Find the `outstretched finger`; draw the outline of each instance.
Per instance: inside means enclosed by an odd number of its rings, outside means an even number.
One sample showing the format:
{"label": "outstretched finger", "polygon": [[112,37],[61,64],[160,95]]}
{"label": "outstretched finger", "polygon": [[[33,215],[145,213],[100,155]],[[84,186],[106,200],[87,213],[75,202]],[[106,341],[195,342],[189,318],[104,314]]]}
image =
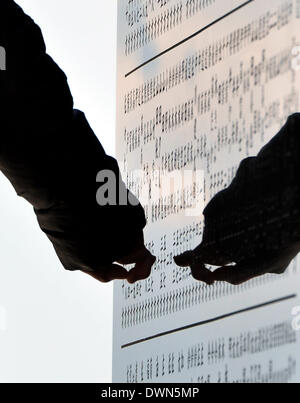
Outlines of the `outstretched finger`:
{"label": "outstretched finger", "polygon": [[180,267],[189,267],[193,265],[194,259],[194,252],[192,251],[186,251],[186,252],[182,254],[175,257],[174,258],[175,263]]}
{"label": "outstretched finger", "polygon": [[199,255],[198,254],[196,258],[194,251],[188,251],[176,257],[174,257],[174,259],[175,263],[180,267],[190,267],[191,269],[192,275],[196,280],[204,282],[209,285],[212,285],[214,282],[211,271],[207,269],[203,263],[199,261],[200,259]]}
{"label": "outstretched finger", "polygon": [[193,274],[194,279],[204,282],[208,285],[212,285],[214,284],[214,280],[213,273],[209,270],[206,268],[204,264],[197,264],[191,266],[192,276]]}
{"label": "outstretched finger", "polygon": [[114,280],[122,280],[127,279],[128,275],[128,271],[123,267],[115,264],[111,264],[113,265],[103,268],[101,268],[101,270],[97,272],[91,272],[83,271],[87,274],[99,281],[103,283],[108,283]]}
{"label": "outstretched finger", "polygon": [[135,282],[144,280],[148,278],[151,274],[152,267],[155,263],[156,259],[148,250],[141,259],[137,261],[134,268],[130,270],[127,277],[127,281],[131,284],[134,284]]}
{"label": "outstretched finger", "polygon": [[177,265],[181,267],[187,267],[193,264],[200,264],[204,263],[209,265],[222,266],[231,263],[232,261],[225,253],[220,251],[216,248],[212,246],[208,246],[203,243],[201,243],[196,249],[192,251],[188,251],[180,255],[175,257],[174,260]]}
{"label": "outstretched finger", "polygon": [[233,285],[239,285],[252,279],[263,275],[267,272],[265,268],[258,263],[260,262],[253,262],[251,263],[239,263],[233,266],[225,266],[218,269],[212,273],[214,281],[220,281],[227,282]]}

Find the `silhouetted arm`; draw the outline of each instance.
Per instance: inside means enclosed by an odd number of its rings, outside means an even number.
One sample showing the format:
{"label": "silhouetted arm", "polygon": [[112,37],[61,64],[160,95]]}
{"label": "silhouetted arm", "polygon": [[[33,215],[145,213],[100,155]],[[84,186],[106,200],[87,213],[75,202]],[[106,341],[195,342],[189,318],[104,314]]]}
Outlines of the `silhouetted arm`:
{"label": "silhouetted arm", "polygon": [[[7,71],[0,73],[1,120],[0,135],[0,168],[13,185],[17,193],[33,205],[40,227],[52,242],[57,254],[65,268],[69,270],[81,270],[91,273],[102,281],[108,281],[114,278],[127,278],[132,282],[149,276],[154,259],[144,246],[143,229],[146,223],[144,212],[141,205],[112,205],[100,206],[96,200],[96,192],[101,184],[96,184],[96,175],[103,170],[114,172],[117,182],[117,189],[126,195],[128,191],[121,179],[117,161],[106,154],[82,112],[73,109],[73,101],[65,75],[46,52],[44,41],[39,27],[11,0],[0,0],[0,45],[6,49],[7,57]],[[112,265],[116,260],[139,264],[139,268],[128,275],[126,270],[120,266]]]}

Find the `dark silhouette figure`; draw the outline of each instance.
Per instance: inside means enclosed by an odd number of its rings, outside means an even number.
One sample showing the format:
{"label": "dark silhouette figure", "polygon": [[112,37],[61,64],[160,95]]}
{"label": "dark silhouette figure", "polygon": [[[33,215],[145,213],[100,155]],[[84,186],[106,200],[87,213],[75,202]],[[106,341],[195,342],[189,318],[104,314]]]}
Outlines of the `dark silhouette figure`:
{"label": "dark silhouette figure", "polygon": [[[202,243],[193,251],[189,251],[175,258],[175,262],[182,267],[191,267],[194,278],[212,284],[216,281],[224,281],[238,285],[255,277],[270,273],[279,274],[283,273],[300,250],[300,114],[295,114],[289,118],[286,124],[281,130],[260,152],[257,156],[243,160],[233,181],[229,187],[219,193],[213,198],[204,211],[205,225]],[[209,270],[205,265],[222,266],[214,271]]]}
{"label": "dark silhouette figure", "polygon": [[[0,71],[0,168],[13,185],[17,193],[33,205],[41,229],[50,239],[63,266],[68,270],[81,270],[104,282],[116,279],[126,279],[131,283],[149,277],[155,259],[144,245],[143,230],[146,223],[144,212],[140,205],[115,205],[99,206],[96,201],[97,184],[96,177],[99,171],[109,170],[114,172],[118,180],[117,187],[123,193],[129,193],[121,179],[117,162],[105,153],[82,112],[73,109],[73,102],[65,75],[47,54],[40,28],[11,0],[0,0],[0,46],[6,49],[7,71]],[[257,156],[243,161],[231,185],[215,196],[205,209],[205,226],[203,240],[199,247],[174,259],[179,266],[190,266],[194,277],[209,284],[219,280],[237,284],[267,273],[283,273],[300,249],[300,115],[292,115],[283,128]],[[124,265],[135,264],[134,270],[129,271],[114,262]],[[205,265],[221,266],[212,272]]]}
{"label": "dark silhouette figure", "polygon": [[[143,230],[146,223],[143,208],[139,205],[99,206],[96,201],[96,176],[100,170],[109,170],[114,172],[119,182],[117,186],[126,193],[125,184],[121,181],[117,162],[106,154],[82,112],[73,109],[73,100],[67,82],[66,76],[47,54],[41,31],[31,18],[25,15],[20,7],[13,0],[0,0],[0,45],[6,50],[7,64],[6,71],[0,71],[0,169],[10,181],[18,194],[33,205],[40,227],[52,243],[61,262],[66,270],[81,270],[104,282],[116,279],[126,279],[131,283],[148,277],[155,259],[144,245]],[[129,272],[115,261],[124,264],[135,264],[134,268]]]}

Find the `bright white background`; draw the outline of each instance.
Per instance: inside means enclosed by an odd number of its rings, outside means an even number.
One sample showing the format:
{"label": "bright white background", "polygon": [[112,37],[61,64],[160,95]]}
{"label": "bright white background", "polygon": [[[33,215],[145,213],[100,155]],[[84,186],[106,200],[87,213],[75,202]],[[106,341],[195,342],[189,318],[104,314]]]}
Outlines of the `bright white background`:
{"label": "bright white background", "polygon": [[[112,285],[102,285],[82,274],[65,272],[56,257],[51,245],[39,229],[31,207],[16,196],[13,189],[4,177],[0,175],[0,362],[0,382],[111,382],[112,326]],[[36,21],[42,28],[48,52],[62,68],[68,76],[76,107],[84,111],[92,127],[109,153],[114,155],[115,117],[115,81],[117,0],[19,0],[18,2]],[[6,313],[7,330],[3,331]]]}

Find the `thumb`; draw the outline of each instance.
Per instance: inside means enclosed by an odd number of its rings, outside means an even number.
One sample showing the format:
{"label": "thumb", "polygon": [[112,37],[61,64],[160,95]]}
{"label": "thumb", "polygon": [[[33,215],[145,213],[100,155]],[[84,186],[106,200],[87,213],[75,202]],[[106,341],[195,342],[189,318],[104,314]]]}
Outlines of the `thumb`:
{"label": "thumb", "polygon": [[179,266],[182,267],[188,267],[192,265],[193,264],[194,256],[194,252],[192,251],[187,251],[182,254],[175,257],[174,258],[175,263]]}

